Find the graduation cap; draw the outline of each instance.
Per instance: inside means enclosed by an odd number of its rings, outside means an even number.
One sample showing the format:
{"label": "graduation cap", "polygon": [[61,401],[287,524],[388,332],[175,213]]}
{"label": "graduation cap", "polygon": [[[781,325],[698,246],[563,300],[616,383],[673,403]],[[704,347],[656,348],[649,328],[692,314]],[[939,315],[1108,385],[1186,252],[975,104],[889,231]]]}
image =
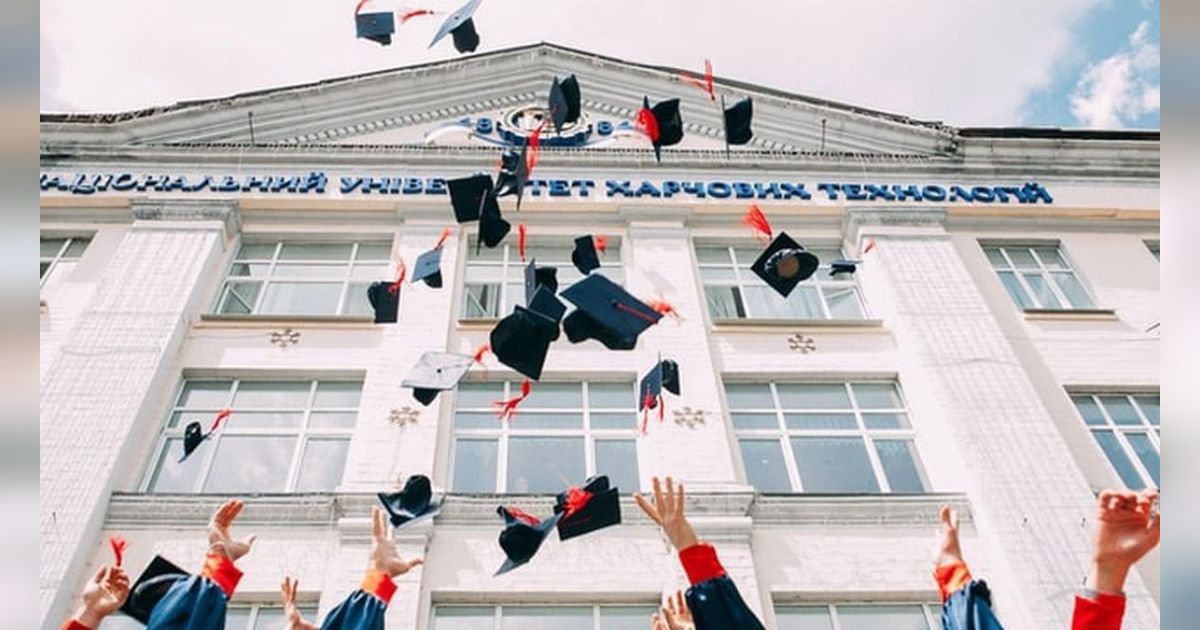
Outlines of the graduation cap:
{"label": "graduation cap", "polygon": [[743,145],[749,142],[753,136],[751,125],[753,113],[752,99],[748,96],[728,108],[724,108],[725,99],[722,95],[723,114],[726,144],[728,149],[728,145]]}
{"label": "graduation cap", "polygon": [[479,221],[479,234],[476,243],[476,252],[478,255],[480,244],[485,245],[489,248],[495,248],[511,230],[511,223],[503,218],[498,204],[490,191],[487,196],[491,201],[485,204],[480,214]]}
{"label": "graduation cap", "polygon": [[558,286],[557,277],[557,267],[538,267],[534,258],[525,268],[525,293],[526,307],[536,314],[541,315],[555,322],[555,326],[553,340],[557,340],[559,333],[558,325],[566,311],[566,307],[555,295]]}
{"label": "graduation cap", "polygon": [[564,124],[573,123],[578,120],[580,113],[580,93],[577,78],[572,74],[560,82],[556,76],[553,80],[550,92],[548,109],[557,134],[561,133],[561,129]]}
{"label": "graduation cap", "polygon": [[515,305],[513,313],[500,320],[490,333],[489,342],[492,351],[499,361],[534,381],[539,379],[551,344],[560,334],[559,323],[553,318],[526,307]]}
{"label": "graduation cap", "polygon": [[395,24],[393,12],[373,12],[371,13],[359,13],[355,15],[357,37],[371,40],[385,46],[391,45],[392,36],[395,32]]}
{"label": "graduation cap", "polygon": [[415,262],[412,281],[424,281],[426,285],[432,288],[440,288],[442,285],[442,276],[440,266],[442,255],[442,248],[440,245],[420,255]]}
{"label": "graduation cap", "polygon": [[593,236],[589,235],[581,236],[574,239],[574,248],[571,255],[572,264],[583,274],[587,275],[593,270],[601,266],[598,256],[596,245]]}
{"label": "graduation cap", "polygon": [[401,491],[394,493],[378,493],[377,495],[390,517],[390,521],[393,527],[398,528],[424,518],[432,518],[440,512],[440,504],[433,500],[431,481],[427,476],[418,474],[409,477]]}
{"label": "graduation cap", "polygon": [[466,177],[447,180],[447,186],[456,219],[460,224],[478,220],[484,212],[494,209],[497,216],[499,215],[499,208],[494,192],[492,177],[487,174],[480,173]]}
{"label": "graduation cap", "polygon": [[831,262],[831,267],[829,273],[829,277],[836,277],[838,274],[847,273],[852,275],[856,272],[857,266],[861,261],[853,260],[839,259]]}
{"label": "graduation cap", "polygon": [[378,324],[387,323],[396,323],[398,314],[399,290],[392,290],[396,283],[381,281],[372,283],[367,290],[367,297],[375,313],[374,323]]}
{"label": "graduation cap", "polygon": [[655,324],[662,318],[662,314],[656,311],[601,274],[591,274],[562,292],[562,297],[579,307],[564,319],[563,328],[572,343],[579,343],[589,338],[598,340],[610,350],[632,350],[636,345],[637,337],[650,326]]}
{"label": "graduation cap", "polygon": [[471,0],[447,17],[435,35],[429,46],[430,49],[448,34],[452,34],[455,48],[460,53],[474,52],[478,46],[480,39],[475,29],[472,17],[482,0]]}
{"label": "graduation cap", "polygon": [[446,352],[428,351],[422,354],[405,379],[401,382],[401,386],[413,388],[413,397],[427,407],[441,391],[452,389],[465,375],[475,360],[470,356]]}
{"label": "graduation cap", "polygon": [[501,168],[497,178],[495,197],[497,198],[513,194],[517,194],[517,210],[519,211],[523,197],[524,187],[528,182],[530,174],[527,158],[530,145],[525,144],[519,153],[511,149],[505,150],[501,157]]}
{"label": "graduation cap", "polygon": [[231,415],[231,411],[227,408],[217,413],[208,433],[204,433],[200,421],[194,421],[190,422],[186,425],[184,435],[183,446],[184,452],[179,461],[180,464],[187,459],[200,445],[205,440],[209,438],[219,427],[222,421]]}
{"label": "graduation cap", "polygon": [[564,541],[607,527],[621,523],[619,496],[619,489],[609,487],[608,476],[600,475],[588,479],[583,488],[572,487],[566,492],[557,495],[554,513],[563,515],[557,525],[560,540]]}
{"label": "graduation cap", "polygon": [[658,361],[655,365],[642,379],[640,383],[639,402],[639,411],[656,407],[663,388],[675,395],[680,395],[679,365],[674,361],[667,359]]}
{"label": "graduation cap", "polygon": [[678,144],[682,139],[684,134],[682,121],[680,113],[680,102],[679,98],[662,101],[651,107],[648,97],[644,97],[642,110],[638,114],[638,123],[646,132],[652,141],[657,161],[661,161],[661,147]]}
{"label": "graduation cap", "polygon": [[151,614],[155,607],[177,581],[190,577],[186,571],[157,554],[133,584],[125,603],[120,608],[121,612],[144,624],[148,624]]}
{"label": "graduation cap", "polygon": [[750,268],[753,272],[783,297],[787,297],[799,283],[813,275],[820,264],[815,255],[807,251],[784,232],[780,232]]}
{"label": "graduation cap", "polygon": [[496,511],[505,520],[505,527],[499,537],[499,543],[506,556],[506,560],[494,575],[499,576],[523,565],[529,562],[539,549],[541,545],[560,520],[562,514],[556,514],[541,521],[515,508],[500,506]]}

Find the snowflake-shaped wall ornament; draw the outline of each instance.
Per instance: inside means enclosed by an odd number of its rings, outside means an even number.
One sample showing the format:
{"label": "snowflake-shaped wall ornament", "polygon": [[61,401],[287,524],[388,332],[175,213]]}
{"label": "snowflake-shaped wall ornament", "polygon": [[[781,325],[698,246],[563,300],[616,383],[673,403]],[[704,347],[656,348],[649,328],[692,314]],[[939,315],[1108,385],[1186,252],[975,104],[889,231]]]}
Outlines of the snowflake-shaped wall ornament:
{"label": "snowflake-shaped wall ornament", "polygon": [[705,424],[705,412],[700,409],[694,409],[690,407],[682,407],[684,408],[672,410],[674,421],[677,425],[684,426],[689,429],[695,429]]}
{"label": "snowflake-shaped wall ornament", "polygon": [[790,350],[794,351],[798,351],[804,354],[817,351],[817,347],[814,339],[800,333],[794,333],[786,339]]}
{"label": "snowflake-shaped wall ornament", "polygon": [[405,406],[401,408],[394,408],[389,412],[388,422],[402,429],[418,423],[420,411],[410,406]]}
{"label": "snowflake-shaped wall ornament", "polygon": [[286,348],[292,345],[298,344],[302,333],[289,327],[281,331],[274,331],[270,333],[269,339],[270,343],[281,348]]}

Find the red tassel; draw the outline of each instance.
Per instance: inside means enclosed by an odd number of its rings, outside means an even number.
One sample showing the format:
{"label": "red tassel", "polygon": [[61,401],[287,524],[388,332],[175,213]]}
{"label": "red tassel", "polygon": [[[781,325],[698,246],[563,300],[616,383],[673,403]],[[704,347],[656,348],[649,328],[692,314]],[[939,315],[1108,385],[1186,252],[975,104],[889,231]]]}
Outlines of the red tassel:
{"label": "red tassel", "polygon": [[658,403],[658,412],[660,424],[664,421],[665,407],[665,402],[663,397],[661,393],[660,394],[657,401]]}
{"label": "red tassel", "polygon": [[664,300],[652,300],[646,303],[652,309],[665,316],[670,316],[682,322],[682,318],[673,305],[672,305]]}
{"label": "red tassel", "polygon": [[516,415],[518,406],[530,395],[532,388],[531,383],[529,379],[525,379],[522,383],[520,396],[501,401],[494,401],[492,405],[498,407],[497,413],[498,419],[502,421],[509,421]]}
{"label": "red tassel", "polygon": [[403,13],[400,17],[400,23],[403,24],[413,18],[428,15],[433,15],[437,12],[427,9],[417,9],[419,10],[414,10]]}
{"label": "red tassel", "polygon": [[657,319],[623,303],[619,302],[614,302],[613,305],[617,309],[642,319],[653,325],[657,323]]}
{"label": "red tassel", "polygon": [[657,121],[652,112],[649,108],[643,107],[638,111],[635,122],[637,129],[648,136],[652,142],[658,142],[661,136]]}
{"label": "red tassel", "polygon": [[706,92],[715,103],[715,94],[712,65],[710,59],[705,59],[705,76],[703,82],[689,73],[681,73],[681,78],[687,82],[692,84]]}
{"label": "red tassel", "polygon": [[506,506],[506,509],[510,516],[517,519],[525,522],[534,527],[538,526],[541,522],[541,520],[517,508]]}
{"label": "red tassel", "polygon": [[518,225],[518,249],[520,258],[522,262],[525,262],[527,233],[527,228],[525,224],[522,223]]}
{"label": "red tassel", "polygon": [[357,17],[363,7],[369,0],[359,0],[355,8],[354,13]]}
{"label": "red tassel", "polygon": [[406,265],[402,259],[399,259],[397,266],[397,279],[390,285],[388,289],[390,293],[394,294],[398,293],[399,290],[406,277],[406,271],[407,273]]}
{"label": "red tassel", "polygon": [[451,234],[452,230],[449,228],[444,228],[435,246],[435,249],[439,249],[443,247],[444,243]]}
{"label": "red tassel", "polygon": [[566,505],[564,514],[564,518],[568,517],[577,512],[585,508],[594,495],[574,486],[568,487]]}
{"label": "red tassel", "polygon": [[218,429],[222,421],[229,417],[232,413],[231,409],[226,408],[222,410],[216,415],[212,424],[210,428],[210,433]]}
{"label": "red tassel", "polygon": [[768,221],[765,216],[757,205],[752,205],[742,219],[742,223],[749,226],[755,233],[755,237],[765,236],[768,240],[773,236],[773,231]]}
{"label": "red tassel", "polygon": [[608,240],[607,236],[601,234],[593,237],[595,249],[601,254],[605,254],[607,248]]}
{"label": "red tassel", "polygon": [[546,123],[542,122],[533,132],[529,137],[528,142],[528,150],[526,156],[526,171],[527,177],[531,175],[538,161],[540,152],[540,135]]}
{"label": "red tassel", "polygon": [[868,253],[875,248],[876,242],[874,238],[870,238],[868,242],[862,253],[864,255]]}
{"label": "red tassel", "polygon": [[477,348],[473,356],[474,363],[478,364],[483,365],[483,361],[484,355],[490,351],[490,345],[486,343]]}
{"label": "red tassel", "polygon": [[118,535],[113,535],[109,537],[109,541],[114,557],[116,567],[121,567],[123,562],[123,556],[127,546],[127,541],[122,537]]}

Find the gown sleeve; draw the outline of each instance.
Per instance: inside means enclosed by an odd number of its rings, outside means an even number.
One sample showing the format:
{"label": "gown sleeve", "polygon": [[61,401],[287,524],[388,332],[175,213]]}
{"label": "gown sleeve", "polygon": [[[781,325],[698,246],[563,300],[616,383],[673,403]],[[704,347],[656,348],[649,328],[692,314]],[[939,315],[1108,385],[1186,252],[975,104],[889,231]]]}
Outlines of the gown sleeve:
{"label": "gown sleeve", "polygon": [[366,575],[361,585],[328,614],[321,626],[321,630],[383,630],[386,608],[397,588],[390,576],[380,571],[370,570]]}
{"label": "gown sleeve", "polygon": [[941,619],[944,630],[1003,630],[1003,627],[995,616],[991,607],[990,590],[983,580],[970,580],[967,584],[951,594],[943,603]]}
{"label": "gown sleeve", "polygon": [[1088,591],[1083,595],[1076,597],[1074,613],[1072,623],[1071,630],[1120,630],[1126,604],[1125,596]]}
{"label": "gown sleeve", "polygon": [[715,550],[711,545],[701,543],[680,551],[680,558],[691,585],[686,594],[687,603],[692,613],[697,630],[765,630],[763,625],[743,600],[735,584],[729,577],[717,558]]}
{"label": "gown sleeve", "polygon": [[178,580],[154,608],[147,623],[147,630],[223,630],[228,602],[243,574],[227,556],[209,553],[200,574]]}
{"label": "gown sleeve", "polygon": [[74,619],[70,619],[62,626],[61,630],[94,630]]}

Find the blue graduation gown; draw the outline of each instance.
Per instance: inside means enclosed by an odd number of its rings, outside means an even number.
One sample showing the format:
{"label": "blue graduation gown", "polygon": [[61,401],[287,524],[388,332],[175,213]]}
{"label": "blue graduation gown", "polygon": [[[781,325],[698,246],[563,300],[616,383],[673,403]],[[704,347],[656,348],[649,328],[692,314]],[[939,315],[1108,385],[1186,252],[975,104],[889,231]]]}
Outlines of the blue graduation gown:
{"label": "blue graduation gown", "polygon": [[221,587],[209,578],[200,576],[190,576],[176,582],[154,608],[150,616],[147,626],[148,630],[224,630],[228,597]]}
{"label": "blue graduation gown", "polygon": [[742,598],[736,586],[719,563],[714,548],[706,544],[699,544],[679,552],[681,561],[692,585],[685,594],[686,600],[694,619],[697,630],[765,630],[763,625]]}
{"label": "blue graduation gown", "polygon": [[356,590],[335,608],[329,614],[321,625],[322,630],[384,630],[384,616],[387,605],[378,597],[360,590]]}
{"label": "blue graduation gown", "polygon": [[943,604],[941,620],[943,630],[1003,630],[1002,626],[991,610],[990,591],[985,582],[981,580],[973,580],[968,584],[952,594]]}

